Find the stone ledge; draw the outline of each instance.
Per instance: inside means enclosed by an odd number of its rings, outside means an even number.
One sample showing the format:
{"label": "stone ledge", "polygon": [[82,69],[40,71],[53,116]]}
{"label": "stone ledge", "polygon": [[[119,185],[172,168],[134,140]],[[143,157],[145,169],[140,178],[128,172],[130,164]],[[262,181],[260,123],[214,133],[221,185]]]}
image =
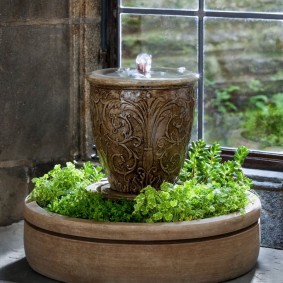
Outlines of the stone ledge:
{"label": "stone ledge", "polygon": [[264,182],[269,182],[281,184],[281,189],[283,185],[283,172],[273,171],[266,170],[252,169],[244,168],[243,170],[244,172],[247,176],[255,181]]}
{"label": "stone ledge", "polygon": [[244,169],[244,173],[253,180],[253,188],[259,196],[262,204],[261,217],[261,246],[266,247],[279,249],[283,249],[283,209],[282,211],[283,203],[283,172],[270,171],[266,170],[248,169]]}

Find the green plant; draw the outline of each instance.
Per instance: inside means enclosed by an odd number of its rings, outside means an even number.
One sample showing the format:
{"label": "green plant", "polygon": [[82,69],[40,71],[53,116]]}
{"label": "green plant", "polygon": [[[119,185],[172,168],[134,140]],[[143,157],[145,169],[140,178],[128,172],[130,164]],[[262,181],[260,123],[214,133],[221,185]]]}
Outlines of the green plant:
{"label": "green plant", "polygon": [[233,98],[237,93],[241,89],[237,86],[233,85],[217,90],[215,90],[215,82],[206,80],[207,89],[211,88],[212,93],[214,90],[214,95],[210,99],[206,99],[205,112],[205,136],[209,143],[218,142],[227,146],[231,145],[230,135],[229,134],[232,128],[236,129],[240,123],[241,114],[240,116],[238,110]]}
{"label": "green plant", "polygon": [[35,200],[43,207],[47,207],[51,203],[67,195],[84,188],[88,185],[92,183],[97,182],[105,176],[102,172],[102,167],[94,167],[90,162],[86,162],[81,169],[77,169],[74,163],[70,162],[66,162],[66,167],[61,167],[61,165],[57,165],[50,171],[46,174],[39,178],[33,178],[32,181],[35,185],[34,189],[29,196],[29,200]]}
{"label": "green plant", "polygon": [[283,144],[283,93],[279,93],[274,95],[270,98],[264,95],[258,95],[250,98],[250,105],[253,105],[253,109],[246,111],[244,115],[243,130],[242,135],[246,138],[252,140],[257,141],[263,146],[282,146]]}
{"label": "green plant", "polygon": [[263,87],[261,82],[260,80],[252,79],[250,80],[249,80],[247,84],[248,84],[249,89],[256,93],[259,93],[264,91],[264,87]]}
{"label": "green plant", "polygon": [[133,205],[131,201],[121,200],[113,201],[102,198],[101,193],[96,193],[86,190],[86,187],[91,184],[101,180],[105,176],[102,172],[102,168],[98,166],[94,167],[90,162],[86,162],[81,168],[76,168],[75,163],[67,162],[65,167],[61,167],[61,165],[55,165],[54,169],[53,169],[43,176],[39,178],[35,178],[31,181],[36,185],[34,189],[29,196],[28,200],[37,202],[40,206],[52,212],[68,216],[87,219],[92,219],[98,221],[133,221],[132,210],[133,212]]}
{"label": "green plant", "polygon": [[69,162],[64,168],[59,165],[42,177],[33,179],[35,187],[28,199],[37,201],[39,205],[44,207],[49,211],[68,216],[103,221],[126,222],[157,222],[180,221],[205,218],[242,210],[247,203],[247,196],[246,191],[250,188],[251,182],[242,172],[241,165],[249,151],[244,147],[239,147],[234,156],[234,160],[222,163],[220,156],[221,151],[218,143],[207,147],[202,139],[192,144],[180,175],[180,180],[184,183],[175,185],[167,183],[163,183],[158,191],[150,186],[143,189],[139,195],[132,201],[124,200],[112,200],[103,198],[101,193],[88,191],[86,186],[101,179],[103,175],[100,167],[94,167],[88,162],[80,169],[76,169],[74,164]]}
{"label": "green plant", "polygon": [[219,187],[217,188],[208,184],[201,183],[197,183],[196,179],[192,179],[184,182],[182,185],[175,185],[167,183],[163,183],[160,190],[158,191],[148,185],[136,198],[136,201],[134,214],[140,219],[145,222],[171,222],[201,219],[216,216],[223,215],[243,209],[247,205],[246,186],[238,186],[235,182],[231,182],[228,187]]}
{"label": "green plant", "polygon": [[260,94],[262,95],[258,95],[252,96],[249,100],[249,105],[256,110],[260,110],[261,111],[266,112],[267,108],[267,105],[269,101],[268,97],[266,95]]}
{"label": "green plant", "polygon": [[230,111],[236,111],[237,109],[236,105],[231,101],[232,95],[233,94],[240,90],[241,89],[237,86],[232,85],[222,89],[216,90],[215,95],[215,99],[214,97],[211,101],[211,105],[216,108],[216,110],[220,113],[226,113]]}
{"label": "green plant", "polygon": [[234,160],[230,161],[223,162],[220,156],[221,150],[220,145],[216,143],[212,144],[211,146],[207,146],[203,140],[198,140],[197,142],[193,142],[188,152],[188,157],[185,161],[179,177],[181,181],[185,181],[189,179],[196,179],[200,183],[206,183],[217,184],[217,186],[225,186],[231,181],[238,183],[240,185],[250,185],[250,179],[245,176],[242,171],[242,165],[249,151],[246,147],[242,146],[237,149],[234,155]]}
{"label": "green plant", "polygon": [[221,150],[219,144],[214,144],[208,147],[203,140],[193,142],[189,150],[188,155],[180,174],[180,180],[185,183],[176,185],[166,183],[162,184],[160,192],[149,186],[142,191],[135,199],[135,209],[134,214],[146,222],[171,221],[180,221],[205,218],[224,214],[243,209],[247,203],[247,191],[251,185],[251,180],[244,175],[241,166],[249,151],[244,147],[239,147],[236,152],[232,161],[227,161],[223,163],[220,156]]}
{"label": "green plant", "polygon": [[109,200],[102,197],[101,193],[89,191],[82,187],[78,187],[78,188],[72,191],[68,194],[57,199],[52,202],[46,207],[49,211],[67,216],[85,219],[91,219],[97,221],[127,222],[134,221],[135,219],[133,215],[133,202],[125,200]]}

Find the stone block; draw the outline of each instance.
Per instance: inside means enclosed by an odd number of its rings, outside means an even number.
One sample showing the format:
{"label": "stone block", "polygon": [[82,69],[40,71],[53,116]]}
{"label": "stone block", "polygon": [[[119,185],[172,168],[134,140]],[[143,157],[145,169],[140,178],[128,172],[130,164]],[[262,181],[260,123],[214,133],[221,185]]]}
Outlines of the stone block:
{"label": "stone block", "polygon": [[258,194],[261,200],[262,205],[261,216],[261,246],[270,248],[283,249],[283,195],[283,187],[281,184],[281,188],[277,185],[272,183],[266,182],[254,182],[254,188]]}
{"label": "stone block", "polygon": [[58,159],[69,156],[72,140],[72,131],[70,127],[70,106],[71,102],[70,91],[70,43],[69,26],[62,24],[54,25],[27,25],[0,27],[0,54],[6,54],[0,57],[0,87],[1,91],[0,102],[1,107],[0,120],[1,127],[0,136],[0,161],[7,160],[43,160]]}
{"label": "stone block", "polygon": [[283,173],[279,172],[262,170],[245,169],[244,171],[249,177],[253,179],[253,188],[259,196],[261,201],[262,206],[261,213],[261,246],[270,248],[283,249],[283,183]]}
{"label": "stone block", "polygon": [[69,1],[67,0],[8,0],[0,0],[0,21],[15,21],[27,19],[31,19],[46,18],[44,19],[50,18],[54,19],[63,18],[67,18],[69,13]]}

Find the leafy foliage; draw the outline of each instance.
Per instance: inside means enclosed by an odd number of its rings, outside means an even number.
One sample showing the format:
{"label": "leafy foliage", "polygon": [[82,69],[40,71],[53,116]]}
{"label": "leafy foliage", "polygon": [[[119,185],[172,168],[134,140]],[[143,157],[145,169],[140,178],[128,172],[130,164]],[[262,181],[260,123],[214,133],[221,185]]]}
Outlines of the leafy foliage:
{"label": "leafy foliage", "polygon": [[264,146],[282,146],[283,144],[283,93],[279,93],[270,98],[264,95],[259,95],[255,96],[250,99],[250,103],[253,105],[253,109],[246,112],[245,115],[245,119],[243,125],[243,136],[251,140],[255,140],[260,142]]}
{"label": "leafy foliage", "polygon": [[97,221],[102,221],[125,222],[134,221],[133,210],[133,202],[125,200],[112,200],[104,199],[101,194],[97,192],[93,192],[89,191],[81,187],[79,187],[73,191],[73,192],[54,201],[47,206],[47,208],[49,211],[68,216],[79,218],[87,219],[91,219]]}
{"label": "leafy foliage", "polygon": [[247,147],[239,147],[235,153],[233,161],[227,161],[223,163],[220,156],[221,150],[219,144],[214,144],[208,147],[202,139],[196,142],[193,142],[179,177],[184,183],[180,185],[174,185],[166,183],[162,184],[160,191],[157,191],[150,186],[146,188],[136,197],[136,201],[134,214],[138,216],[147,222],[192,220],[221,215],[240,210],[246,206],[247,202],[247,191],[251,185],[251,180],[244,175],[241,166],[248,153]]}
{"label": "leafy foliage", "polygon": [[212,184],[216,184],[222,187],[227,185],[231,181],[236,182],[240,185],[251,185],[250,180],[243,174],[241,165],[242,165],[248,153],[248,149],[243,146],[238,148],[235,153],[233,161],[222,162],[220,155],[221,151],[219,144],[215,143],[210,146],[206,146],[205,142],[202,140],[196,141],[198,142],[193,142],[190,149],[189,148],[188,157],[185,161],[179,177],[181,181],[185,181],[191,179],[196,179],[199,183]]}
{"label": "leafy foliage", "polygon": [[283,146],[283,93],[271,94],[275,91],[271,85],[266,85],[261,81],[256,79],[248,80],[245,87],[241,87],[236,85],[230,85],[224,88],[218,88],[216,81],[205,79],[205,86],[209,97],[205,102],[205,125],[207,140],[212,143],[216,141],[226,146],[234,146],[239,143],[247,143],[249,141],[241,140],[241,136],[256,143],[249,146],[255,149],[264,149],[271,146]]}
{"label": "leafy foliage", "polygon": [[214,186],[202,183],[197,183],[196,179],[192,179],[184,182],[182,185],[175,185],[167,183],[163,183],[160,190],[158,191],[148,185],[136,198],[136,200],[134,215],[146,222],[162,222],[181,221],[208,218],[214,216],[223,215],[243,209],[247,203],[247,198],[246,191],[249,187],[245,186],[239,186],[234,182],[230,182],[228,187],[214,187]]}
{"label": "leafy foliage", "polygon": [[133,221],[132,210],[133,212],[133,205],[131,202],[123,200],[114,201],[103,199],[100,193],[96,193],[86,190],[87,186],[93,183],[101,180],[105,176],[102,172],[102,167],[94,167],[90,162],[86,162],[81,169],[77,169],[74,163],[67,162],[65,167],[61,167],[61,165],[56,165],[50,172],[39,178],[35,178],[31,181],[35,184],[35,188],[29,196],[29,201],[36,201],[41,206],[52,212],[67,216],[88,219],[93,219],[97,221]]}
{"label": "leafy foliage", "polygon": [[206,91],[211,97],[205,100],[205,129],[206,135],[210,143],[215,142],[220,142],[221,144],[228,145],[231,143],[229,134],[231,130],[239,128],[241,115],[240,108],[238,103],[236,104],[238,95],[241,90],[239,86],[233,85],[218,89],[215,81],[205,80],[205,86],[207,89]]}
{"label": "leafy foliage", "polygon": [[211,100],[211,105],[217,109],[217,111],[223,114],[223,113],[227,113],[231,111],[236,111],[237,109],[236,105],[232,103],[232,95],[237,92],[241,89],[237,86],[232,85],[225,88],[218,90],[217,89],[215,93],[216,97]]}
{"label": "leafy foliage", "polygon": [[39,178],[33,178],[32,182],[35,184],[35,188],[29,196],[29,200],[36,200],[41,207],[46,207],[53,202],[63,197],[85,188],[87,186],[92,183],[96,182],[100,180],[104,177],[101,167],[94,167],[90,162],[86,162],[81,169],[77,169],[74,163],[70,162],[66,162],[66,167],[61,167],[61,165],[57,165],[50,171],[46,174]]}
{"label": "leafy foliage", "polygon": [[37,201],[39,205],[50,211],[63,215],[100,221],[131,222],[166,222],[199,219],[226,214],[244,209],[247,203],[247,192],[252,182],[243,174],[241,166],[249,151],[244,147],[237,148],[233,161],[222,162],[220,155],[221,151],[219,144],[207,146],[203,140],[193,142],[180,174],[180,179],[183,183],[175,185],[168,183],[163,183],[158,191],[150,186],[143,189],[139,195],[132,201],[126,200],[111,200],[103,198],[99,192],[92,192],[85,189],[89,184],[100,180],[104,176],[100,167],[94,167],[88,162],[80,169],[76,169],[74,164],[69,162],[63,169],[59,164],[42,177],[33,179],[35,188],[28,199]]}

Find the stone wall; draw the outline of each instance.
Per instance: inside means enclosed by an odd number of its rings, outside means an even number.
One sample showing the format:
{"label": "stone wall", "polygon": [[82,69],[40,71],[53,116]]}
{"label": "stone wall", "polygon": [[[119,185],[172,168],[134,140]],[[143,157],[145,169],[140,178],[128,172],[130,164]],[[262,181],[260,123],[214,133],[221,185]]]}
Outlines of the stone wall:
{"label": "stone wall", "polygon": [[[282,53],[283,40],[282,35],[282,21],[241,20],[235,19],[206,19],[205,24],[205,79],[210,81],[210,84],[205,84],[207,88],[206,94],[209,98],[211,94],[211,90],[222,88],[233,85],[239,86],[238,97],[240,96],[244,99],[263,92],[267,95],[271,95],[275,93],[282,92],[282,85],[283,79],[282,68],[283,64]],[[260,83],[256,88],[252,83],[256,80]],[[211,84],[212,80],[216,85]],[[234,99],[237,105],[237,98]]]}
{"label": "stone wall", "polygon": [[85,74],[92,70],[100,68],[99,59],[100,37],[100,0],[0,0],[0,7],[0,123],[0,225],[6,225],[22,218],[23,201],[31,188],[31,178],[48,170],[56,163],[61,163],[78,158],[83,159],[87,154],[87,146],[92,143],[88,135],[88,89]]}

